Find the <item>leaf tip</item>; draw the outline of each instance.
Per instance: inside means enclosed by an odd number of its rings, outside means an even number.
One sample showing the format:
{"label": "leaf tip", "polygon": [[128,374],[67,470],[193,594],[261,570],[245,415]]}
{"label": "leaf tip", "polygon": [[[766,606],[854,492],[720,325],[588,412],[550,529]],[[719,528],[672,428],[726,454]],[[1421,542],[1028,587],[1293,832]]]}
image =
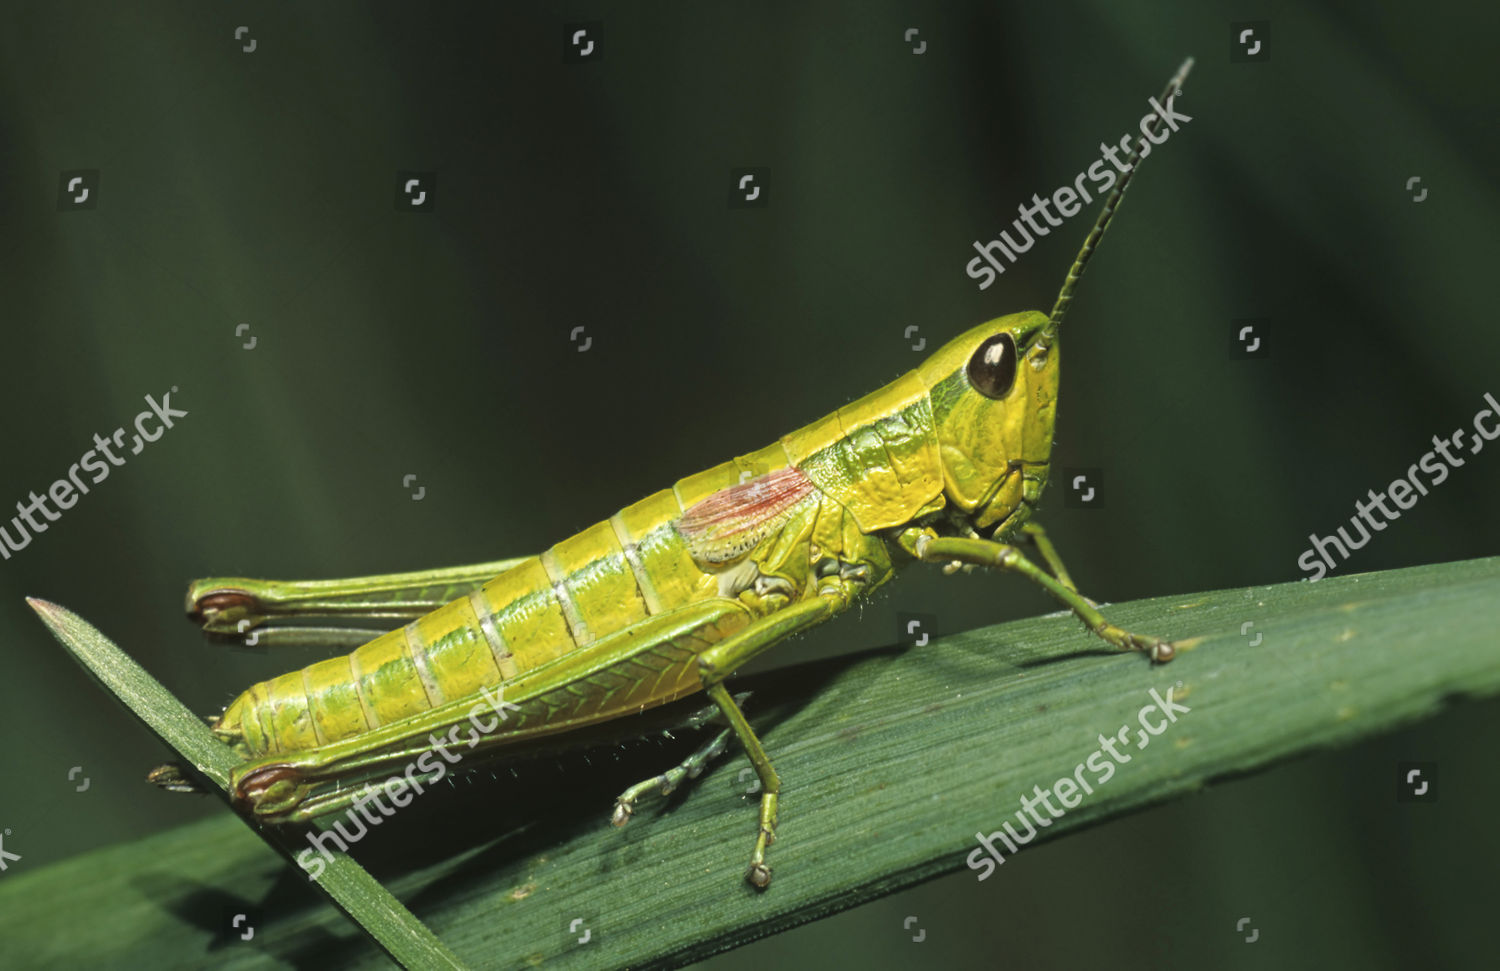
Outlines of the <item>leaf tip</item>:
{"label": "leaf tip", "polygon": [[65,607],[43,599],[27,596],[26,601],[52,633],[72,650],[79,634],[78,625],[85,623]]}

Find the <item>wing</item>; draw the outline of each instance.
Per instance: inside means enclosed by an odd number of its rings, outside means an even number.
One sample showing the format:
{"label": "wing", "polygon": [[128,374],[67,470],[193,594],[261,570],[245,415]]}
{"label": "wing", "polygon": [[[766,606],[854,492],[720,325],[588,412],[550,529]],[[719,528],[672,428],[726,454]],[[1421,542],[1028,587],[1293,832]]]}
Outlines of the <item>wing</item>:
{"label": "wing", "polygon": [[689,507],[674,525],[695,560],[708,564],[727,563],[748,552],[785,522],[802,503],[816,500],[818,491],[810,479],[795,467],[786,467],[715,492]]}

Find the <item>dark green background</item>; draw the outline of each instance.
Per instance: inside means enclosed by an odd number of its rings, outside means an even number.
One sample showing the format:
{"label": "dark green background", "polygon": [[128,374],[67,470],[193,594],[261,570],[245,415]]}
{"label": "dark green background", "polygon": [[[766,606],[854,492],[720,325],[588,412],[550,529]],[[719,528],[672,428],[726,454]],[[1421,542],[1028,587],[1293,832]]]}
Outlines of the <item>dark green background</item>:
{"label": "dark green background", "polygon": [[[1295,579],[1307,536],[1343,525],[1367,489],[1382,487],[1500,391],[1495,296],[1495,5],[1139,3],[479,4],[233,3],[7,3],[0,35],[0,415],[0,508],[48,486],[91,445],[169,388],[188,416],[0,568],[0,822],[15,873],[213,812],[218,804],[158,794],[140,780],[164,750],[61,652],[20,599],[35,594],[80,611],[196,709],[212,713],[253,680],[308,662],[209,646],[180,617],[185,583],[207,574],[339,577],[533,553],[677,478],[767,443],[917,364],[904,330],[915,323],[931,347],[984,318],[1049,305],[1093,211],[1053,233],[983,293],[963,273],[973,239],[990,239],[1033,192],[1051,194],[1132,128],[1185,54],[1199,60],[1178,107],[1194,119],[1147,160],[1069,316],[1056,464],[1104,469],[1104,509],[1068,510],[1055,487],[1043,515],[1086,593],[1107,600]],[[981,886],[968,871],[715,959],[711,966],[1197,967],[1470,966],[1492,952],[1494,740],[1500,708],[1491,701],[1348,751],[1324,754],[1023,855]],[[949,631],[1053,609],[1018,579],[906,576],[861,612],[771,654],[770,664],[892,643],[899,611],[930,612]],[[1357,554],[1344,573],[1500,553],[1499,450],[1482,452]],[[1414,807],[1394,800],[1398,759],[1440,763],[1440,802]],[[1269,63],[1231,63],[1231,21],[1271,19]],[[1269,360],[1230,359],[1232,321],[1265,316],[1275,327]],[[100,169],[97,210],[58,212],[59,172]],[[435,212],[396,211],[397,170],[437,172]],[[731,169],[768,166],[767,208],[728,207]],[[564,24],[602,20],[600,62],[564,62]],[[606,814],[611,796],[576,774],[568,782]],[[1261,931],[1253,945],[1234,931],[1244,915]],[[585,354],[568,339],[578,325],[594,340]],[[1417,204],[1404,186],[1415,175],[1430,192]],[[918,56],[902,38],[911,26],[928,45]],[[409,473],[427,490],[419,503],[401,485]],[[67,777],[75,764],[92,780],[84,794]],[[954,819],[968,833],[994,821]],[[249,25],[252,54],[232,36]]]}

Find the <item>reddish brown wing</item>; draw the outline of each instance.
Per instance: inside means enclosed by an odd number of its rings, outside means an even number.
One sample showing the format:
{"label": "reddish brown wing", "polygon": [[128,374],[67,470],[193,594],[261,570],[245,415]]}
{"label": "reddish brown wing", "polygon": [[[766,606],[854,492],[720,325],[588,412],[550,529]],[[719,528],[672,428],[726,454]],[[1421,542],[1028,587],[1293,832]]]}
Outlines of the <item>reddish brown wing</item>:
{"label": "reddish brown wing", "polygon": [[812,482],[795,467],[787,467],[716,492],[689,507],[675,523],[676,529],[687,543],[693,556],[706,562],[719,563],[731,560],[749,550],[782,523],[798,504],[809,499],[816,491]]}

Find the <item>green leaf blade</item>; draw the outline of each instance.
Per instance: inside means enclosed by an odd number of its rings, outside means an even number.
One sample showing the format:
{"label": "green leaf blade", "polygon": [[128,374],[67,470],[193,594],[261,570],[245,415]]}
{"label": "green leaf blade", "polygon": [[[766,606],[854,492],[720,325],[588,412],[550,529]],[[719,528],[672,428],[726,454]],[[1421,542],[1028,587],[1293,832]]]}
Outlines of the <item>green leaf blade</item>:
{"label": "green leaf blade", "polygon": [[[733,752],[672,800],[646,804],[622,831],[606,825],[614,779],[568,777],[566,786],[456,792],[430,814],[438,829],[458,831],[440,851],[429,848],[446,834],[417,826],[381,838],[384,850],[409,869],[390,881],[456,949],[491,967],[674,967],[964,868],[978,832],[996,831],[1034,784],[1050,785],[1095,750],[1097,735],[1132,721],[1154,687],[1192,710],[1037,838],[1046,841],[1301,755],[1358,742],[1432,716],[1459,702],[1500,695],[1500,557],[1296,583],[1218,591],[1107,605],[1105,615],[1127,629],[1174,638],[1183,650],[1171,664],[1152,667],[1142,657],[1110,654],[1070,616],[1036,617],[943,638],[922,647],[792,667],[731,683],[756,690],[747,710],[785,782],[772,888],[759,895],[742,881],[754,832],[754,803],[736,780],[748,762]],[[23,959],[45,954],[65,925],[76,953],[165,968],[201,966],[200,932],[179,917],[194,888],[167,884],[144,913],[151,933],[111,952],[107,933],[81,917],[142,895],[131,875],[174,852],[204,885],[270,888],[283,867],[243,841],[214,847],[234,827],[225,819],[99,851],[0,883],[0,918],[17,906],[36,919],[20,921],[8,946]],[[338,964],[374,964],[377,956],[343,943],[341,921],[326,910],[284,914],[286,932],[255,941],[269,955],[298,967],[332,955]],[[661,758],[636,756],[623,767],[633,781],[666,768]],[[565,932],[581,917],[593,934],[588,944]]]}
{"label": "green leaf blade", "polygon": [[[233,751],[221,741],[169,691],[92,625],[67,609],[43,600],[27,597],[27,601],[59,642],[140,720],[215,784],[227,800],[230,774],[238,760]],[[402,966],[415,969],[460,969],[465,966],[438,938],[350,856],[334,852],[315,885]],[[293,851],[280,837],[253,827],[291,864]]]}

